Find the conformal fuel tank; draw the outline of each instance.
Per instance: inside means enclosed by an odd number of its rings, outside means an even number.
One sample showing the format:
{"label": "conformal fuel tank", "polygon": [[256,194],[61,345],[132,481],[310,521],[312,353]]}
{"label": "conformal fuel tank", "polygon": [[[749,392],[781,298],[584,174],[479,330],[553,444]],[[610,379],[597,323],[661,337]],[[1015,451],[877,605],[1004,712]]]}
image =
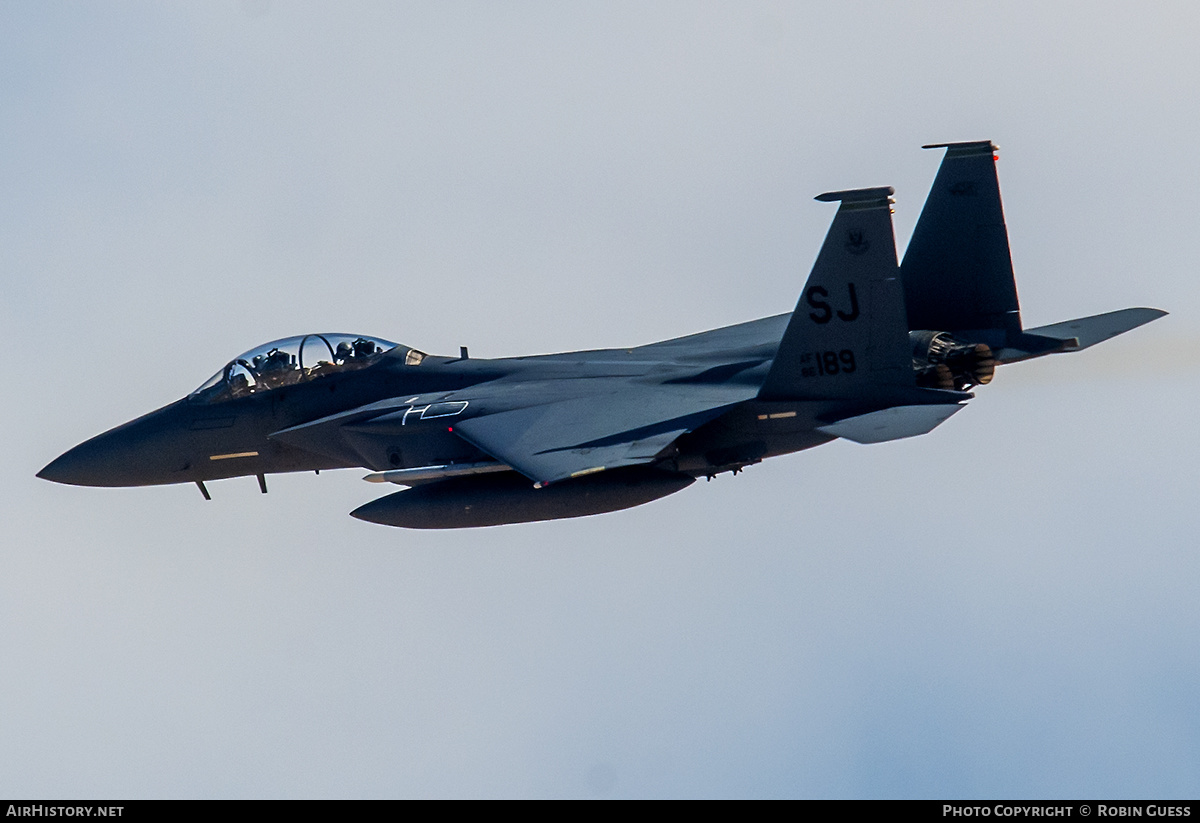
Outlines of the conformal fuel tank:
{"label": "conformal fuel tank", "polygon": [[680,491],[696,481],[693,476],[651,469],[618,469],[565,481],[536,489],[529,479],[515,472],[477,477],[456,478],[424,484],[377,499],[351,512],[353,517],[370,522],[407,528],[430,529],[466,528],[576,517],[604,513],[633,507]]}

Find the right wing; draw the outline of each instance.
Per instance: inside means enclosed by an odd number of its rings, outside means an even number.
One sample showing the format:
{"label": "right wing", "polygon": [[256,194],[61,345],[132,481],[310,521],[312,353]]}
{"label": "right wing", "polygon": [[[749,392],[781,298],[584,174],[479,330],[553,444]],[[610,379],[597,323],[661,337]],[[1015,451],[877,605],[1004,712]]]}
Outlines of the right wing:
{"label": "right wing", "polygon": [[[436,395],[389,399],[276,432],[271,437],[291,445],[335,457],[350,464],[372,465],[367,444],[380,437],[394,439],[397,428],[408,429],[418,438],[422,427],[444,426],[461,439],[542,485],[619,467],[652,464],[677,437],[717,417],[734,406],[755,396],[758,387],[739,383],[650,383],[627,377],[599,377],[526,382],[500,380]],[[461,415],[428,417],[421,410],[442,405],[461,408]]]}
{"label": "right wing", "polygon": [[[455,434],[535,481],[538,486],[615,468],[656,462],[662,452],[679,436],[715,418],[756,393],[756,387],[741,385],[643,384],[619,378],[577,382],[602,385],[580,386],[588,392],[581,396],[499,410],[461,420],[454,425]],[[476,396],[485,410],[489,404],[487,395],[504,389],[498,384],[491,388],[482,385]],[[458,393],[464,398],[472,396],[471,389]]]}

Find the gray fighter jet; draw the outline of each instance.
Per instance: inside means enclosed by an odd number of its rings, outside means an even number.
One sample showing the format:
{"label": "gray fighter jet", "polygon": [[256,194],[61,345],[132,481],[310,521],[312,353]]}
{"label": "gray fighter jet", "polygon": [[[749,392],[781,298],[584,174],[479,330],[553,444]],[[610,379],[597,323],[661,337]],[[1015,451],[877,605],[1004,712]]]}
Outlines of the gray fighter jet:
{"label": "gray fighter jet", "polygon": [[313,334],[275,341],[234,358],[203,385],[181,400],[84,442],[44,467],[39,478],[84,486],[134,486],[191,482],[208,498],[206,480],[255,475],[264,493],[267,473],[365,467],[370,481],[410,487],[372,501],[351,513],[360,520],[413,528],[461,528],[575,517],[629,508],[682,490],[694,482],[841,438],[871,444],[924,434],[946,420],[974,396],[968,389],[991,381],[996,365],[1085,348],[1165,315],[1160,309],[1132,308],[1031,329],[1022,327],[996,173],[994,144],[983,141],[926,146],[947,150],[903,260],[897,264],[889,187],[822,193],[816,199],[840,205],[795,310],[790,313],[639,347],[496,359],[433,356],[380,338],[345,334]]}

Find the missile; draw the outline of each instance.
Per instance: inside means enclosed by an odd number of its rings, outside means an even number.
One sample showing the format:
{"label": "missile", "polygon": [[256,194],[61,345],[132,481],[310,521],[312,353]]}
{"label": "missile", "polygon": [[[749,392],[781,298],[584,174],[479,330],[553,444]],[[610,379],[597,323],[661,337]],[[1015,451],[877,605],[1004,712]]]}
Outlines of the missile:
{"label": "missile", "polygon": [[513,471],[510,466],[494,461],[463,463],[456,464],[452,463],[371,473],[362,478],[368,482],[377,483],[391,482],[400,485],[411,485],[463,476]]}

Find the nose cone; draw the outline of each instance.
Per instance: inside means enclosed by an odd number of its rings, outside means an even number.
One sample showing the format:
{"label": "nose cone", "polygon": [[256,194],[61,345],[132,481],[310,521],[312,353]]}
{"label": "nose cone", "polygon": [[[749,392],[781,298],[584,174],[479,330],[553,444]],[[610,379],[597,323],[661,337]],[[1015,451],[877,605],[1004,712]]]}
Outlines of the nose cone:
{"label": "nose cone", "polygon": [[36,475],[40,478],[64,484],[86,486],[124,486],[137,484],[129,482],[131,450],[112,432],[89,440],[71,449],[50,463]]}
{"label": "nose cone", "polygon": [[177,474],[187,465],[183,458],[171,459],[169,437],[172,405],[95,437],[71,449],[50,463],[37,474],[39,478],[69,485],[112,487],[149,485],[181,481]]}

